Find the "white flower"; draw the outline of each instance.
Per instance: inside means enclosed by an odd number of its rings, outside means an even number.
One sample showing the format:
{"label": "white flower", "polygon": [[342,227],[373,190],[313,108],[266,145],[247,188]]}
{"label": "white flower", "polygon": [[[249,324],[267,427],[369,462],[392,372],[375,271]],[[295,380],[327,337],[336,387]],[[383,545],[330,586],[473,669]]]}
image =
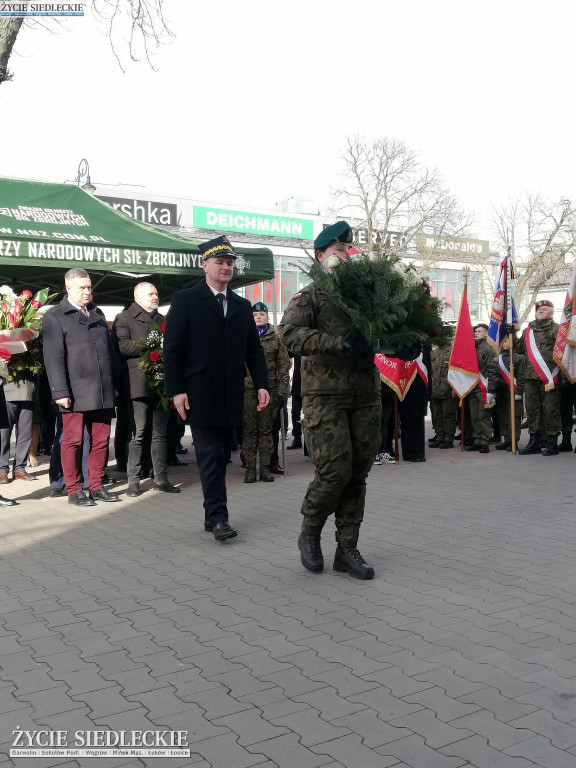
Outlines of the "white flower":
{"label": "white flower", "polygon": [[0,295],[4,296],[5,297],[13,297],[16,295],[15,294],[11,287],[10,287],[6,285],[2,285],[4,286],[0,286]]}
{"label": "white flower", "polygon": [[331,254],[326,261],[326,266],[327,264],[328,268],[333,269],[339,265],[341,261],[340,257],[335,254]]}

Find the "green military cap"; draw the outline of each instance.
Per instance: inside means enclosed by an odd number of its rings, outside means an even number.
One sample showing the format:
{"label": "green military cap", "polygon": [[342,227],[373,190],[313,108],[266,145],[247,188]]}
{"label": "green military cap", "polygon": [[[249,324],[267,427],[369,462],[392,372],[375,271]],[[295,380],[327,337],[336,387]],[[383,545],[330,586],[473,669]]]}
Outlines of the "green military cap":
{"label": "green military cap", "polygon": [[252,312],[264,312],[268,313],[268,309],[266,305],[264,303],[260,302],[256,302],[252,307]]}
{"label": "green military cap", "polygon": [[322,250],[335,241],[338,241],[344,243],[352,243],[353,241],[352,229],[348,223],[344,221],[340,221],[332,225],[325,227],[318,237],[314,240],[314,250]]}

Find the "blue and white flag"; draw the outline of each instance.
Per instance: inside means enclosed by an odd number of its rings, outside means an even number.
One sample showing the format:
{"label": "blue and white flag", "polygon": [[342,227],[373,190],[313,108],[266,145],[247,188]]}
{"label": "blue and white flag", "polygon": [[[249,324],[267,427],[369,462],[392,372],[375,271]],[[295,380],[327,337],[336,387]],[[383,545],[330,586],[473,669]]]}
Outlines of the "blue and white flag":
{"label": "blue and white flag", "polygon": [[509,280],[512,276],[512,263],[508,254],[502,262],[497,280],[494,298],[491,313],[491,319],[489,327],[487,341],[493,349],[496,354],[499,354],[502,341],[505,335],[504,329],[506,325],[513,325],[516,331],[520,328],[520,325],[514,302],[507,287],[509,288]]}

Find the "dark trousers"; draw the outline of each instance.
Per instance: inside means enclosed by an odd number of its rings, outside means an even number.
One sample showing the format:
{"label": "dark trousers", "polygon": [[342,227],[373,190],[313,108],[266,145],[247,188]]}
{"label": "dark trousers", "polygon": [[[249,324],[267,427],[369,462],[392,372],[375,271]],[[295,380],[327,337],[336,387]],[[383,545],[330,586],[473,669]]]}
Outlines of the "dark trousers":
{"label": "dark trousers", "polygon": [[132,400],[134,422],[133,435],[129,445],[128,456],[128,483],[138,483],[142,466],[143,446],[147,436],[150,441],[150,450],[155,481],[159,483],[167,479],[166,458],[166,445],[167,439],[166,434],[168,419],[168,412],[157,407],[156,398],[144,398]]}
{"label": "dark trousers", "polygon": [[[62,467],[61,458],[62,426],[62,414],[58,412],[56,418],[56,431],[50,458],[49,471],[50,488],[59,490],[65,487],[65,481]],[[85,427],[83,433],[82,457],[81,462],[84,485],[88,486],[88,458],[90,450],[90,437]]]}
{"label": "dark trousers", "polygon": [[168,414],[167,425],[167,436],[166,451],[168,460],[172,460],[176,458],[176,451],[185,433],[185,426],[180,418],[176,409],[171,408]]}
{"label": "dark trousers", "polygon": [[214,524],[228,520],[226,480],[226,470],[230,453],[231,427],[203,427],[193,426],[192,433],[195,451],[204,498],[205,521]]}
{"label": "dark trousers", "polygon": [[63,431],[61,450],[61,461],[68,495],[73,495],[82,489],[79,470],[79,459],[82,448],[84,427],[86,428],[90,437],[91,448],[88,458],[88,467],[89,485],[91,492],[101,487],[107,456],[108,445],[110,434],[112,411],[100,409],[78,413],[62,413]]}
{"label": "dark trousers", "polygon": [[6,401],[9,429],[0,429],[0,471],[8,472],[10,452],[10,438],[13,427],[17,426],[17,434],[14,463],[14,472],[26,470],[26,463],[32,435],[33,417],[34,406],[32,401]]}

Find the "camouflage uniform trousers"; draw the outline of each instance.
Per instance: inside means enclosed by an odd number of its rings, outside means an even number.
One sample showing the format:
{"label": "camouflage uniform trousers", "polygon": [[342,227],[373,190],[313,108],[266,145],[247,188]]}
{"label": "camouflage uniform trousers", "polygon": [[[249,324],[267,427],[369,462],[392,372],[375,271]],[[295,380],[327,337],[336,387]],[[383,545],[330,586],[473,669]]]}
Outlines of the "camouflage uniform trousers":
{"label": "camouflage uniform trousers", "polygon": [[272,428],[278,412],[278,396],[276,392],[270,392],[270,404],[261,411],[257,411],[258,400],[256,391],[251,387],[245,388],[244,403],[242,451],[247,468],[256,468],[257,458],[259,454],[260,467],[270,465],[273,446]]}
{"label": "camouflage uniform trousers", "polygon": [[468,400],[472,425],[474,440],[477,445],[489,445],[492,434],[492,421],[490,409],[486,408],[482,397],[482,392],[478,386],[475,386],[473,390],[467,395],[466,399]]}
{"label": "camouflage uniform trousers", "polygon": [[525,403],[528,421],[529,434],[539,432],[544,435],[555,436],[561,432],[560,391],[558,386],[551,390],[545,391],[543,381],[532,379],[525,379]]}
{"label": "camouflage uniform trousers", "polygon": [[303,515],[302,532],[307,535],[319,536],[328,516],[334,512],[337,531],[341,539],[356,544],[364,514],[366,487],[366,478],[372,466],[380,441],[381,399],[379,391],[359,394],[311,394],[303,396],[303,431],[310,458],[315,467],[315,476],[308,488],[301,510]]}
{"label": "camouflage uniform trousers", "polygon": [[[507,442],[512,440],[510,414],[510,391],[498,390],[496,409],[497,407],[498,421],[503,441]],[[522,399],[514,401],[515,440],[517,443],[521,436],[521,423],[524,407]]]}
{"label": "camouflage uniform trousers", "polygon": [[453,442],[455,436],[458,419],[458,398],[432,398],[430,403],[433,426],[438,442],[442,441]]}

